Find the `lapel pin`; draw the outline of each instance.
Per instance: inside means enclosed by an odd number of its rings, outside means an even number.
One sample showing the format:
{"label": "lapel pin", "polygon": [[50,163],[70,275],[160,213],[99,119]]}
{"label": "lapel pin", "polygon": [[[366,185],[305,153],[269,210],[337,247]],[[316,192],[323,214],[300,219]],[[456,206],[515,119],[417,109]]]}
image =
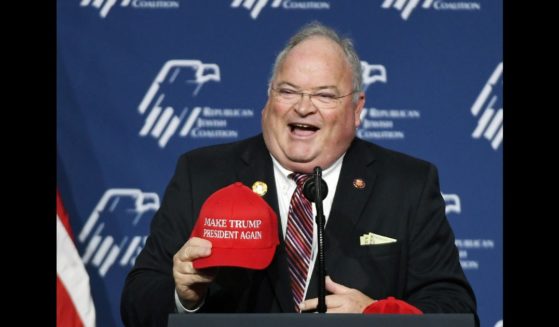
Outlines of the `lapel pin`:
{"label": "lapel pin", "polygon": [[261,181],[257,181],[253,183],[252,187],[252,191],[262,197],[263,196],[266,194],[268,189],[267,184]]}
{"label": "lapel pin", "polygon": [[357,189],[361,189],[365,188],[366,184],[364,180],[360,178],[357,178],[353,180],[353,186]]}

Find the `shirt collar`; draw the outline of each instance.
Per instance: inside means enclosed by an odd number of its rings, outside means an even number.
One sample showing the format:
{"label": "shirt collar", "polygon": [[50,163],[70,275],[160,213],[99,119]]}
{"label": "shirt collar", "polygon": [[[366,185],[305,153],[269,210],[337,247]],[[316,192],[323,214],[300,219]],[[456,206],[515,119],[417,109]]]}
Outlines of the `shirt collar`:
{"label": "shirt collar", "polygon": [[[289,181],[293,181],[289,178],[289,175],[293,172],[285,168],[275,159],[273,155],[270,154],[271,157],[273,162],[274,169],[280,172],[280,175],[285,183],[289,183]],[[341,165],[345,156],[345,153],[344,153],[328,168],[322,171],[322,177],[325,178],[338,169]]]}

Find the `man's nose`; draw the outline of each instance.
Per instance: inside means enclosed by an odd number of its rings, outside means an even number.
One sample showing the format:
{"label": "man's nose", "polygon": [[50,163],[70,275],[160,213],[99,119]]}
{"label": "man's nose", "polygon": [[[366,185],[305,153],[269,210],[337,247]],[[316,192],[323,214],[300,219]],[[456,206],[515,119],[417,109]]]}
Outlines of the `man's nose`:
{"label": "man's nose", "polygon": [[313,113],[317,111],[316,107],[312,101],[312,94],[303,93],[302,92],[301,97],[297,103],[295,104],[295,108],[296,112],[300,114],[302,116],[306,116]]}

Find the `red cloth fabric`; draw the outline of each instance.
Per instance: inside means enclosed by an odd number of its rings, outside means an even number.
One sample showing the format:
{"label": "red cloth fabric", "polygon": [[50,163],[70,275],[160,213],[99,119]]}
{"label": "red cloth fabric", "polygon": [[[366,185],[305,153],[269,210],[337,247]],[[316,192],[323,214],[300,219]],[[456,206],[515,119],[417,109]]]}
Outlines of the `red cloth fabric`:
{"label": "red cloth fabric", "polygon": [[396,299],[393,297],[389,297],[386,299],[380,300],[373,303],[364,309],[363,313],[366,314],[423,314],[423,312],[414,306],[404,301]]}

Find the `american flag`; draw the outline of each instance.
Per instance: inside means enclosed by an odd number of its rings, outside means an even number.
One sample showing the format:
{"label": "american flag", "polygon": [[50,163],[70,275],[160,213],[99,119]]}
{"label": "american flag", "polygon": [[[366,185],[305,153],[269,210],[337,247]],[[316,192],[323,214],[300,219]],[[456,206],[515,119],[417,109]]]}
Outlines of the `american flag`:
{"label": "american flag", "polygon": [[89,277],[75,245],[74,238],[69,218],[63,206],[62,200],[58,191],[57,192],[57,285],[56,291],[57,295],[57,327],[76,327],[81,326],[86,327],[95,326],[95,309],[90,291]]}

